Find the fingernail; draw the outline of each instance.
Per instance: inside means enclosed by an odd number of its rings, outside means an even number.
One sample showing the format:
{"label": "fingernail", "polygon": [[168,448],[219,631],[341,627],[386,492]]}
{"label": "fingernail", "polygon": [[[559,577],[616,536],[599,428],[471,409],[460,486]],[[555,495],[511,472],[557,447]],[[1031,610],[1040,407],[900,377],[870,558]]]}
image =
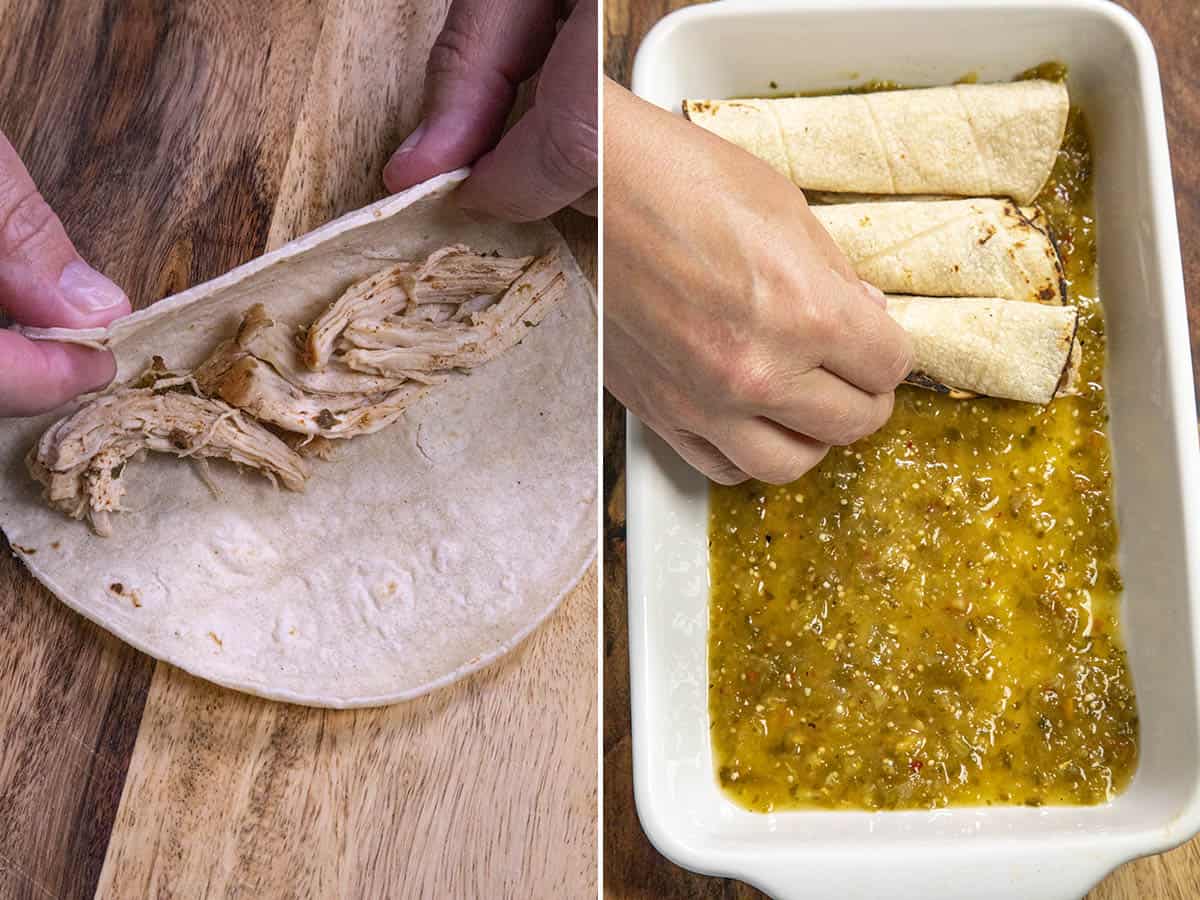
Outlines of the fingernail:
{"label": "fingernail", "polygon": [[420,142],[426,130],[426,124],[423,119],[414,130],[401,144],[392,157],[409,152],[414,149]]}
{"label": "fingernail", "polygon": [[127,303],[126,295],[116,284],[81,260],[73,260],[63,269],[58,282],[58,287],[64,300],[77,311],[87,314],[101,312],[113,309]]}
{"label": "fingernail", "polygon": [[865,281],[859,281],[867,292],[875,301],[881,305],[886,305],[886,298],[884,293],[879,289],[873,285]]}
{"label": "fingernail", "polygon": [[426,125],[423,120],[412,133],[410,133],[389,159],[383,170],[383,180],[389,190],[396,191],[408,186],[412,181],[403,177],[402,163],[405,156],[415,150],[422,138],[426,130]]}

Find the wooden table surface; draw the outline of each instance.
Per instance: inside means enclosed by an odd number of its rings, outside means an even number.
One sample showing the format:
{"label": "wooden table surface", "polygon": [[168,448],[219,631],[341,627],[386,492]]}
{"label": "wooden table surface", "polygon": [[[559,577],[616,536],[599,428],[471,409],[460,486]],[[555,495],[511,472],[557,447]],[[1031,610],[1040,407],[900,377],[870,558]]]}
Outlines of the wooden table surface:
{"label": "wooden table surface", "polygon": [[[596,891],[596,572],[592,571],[545,627],[505,660],[447,690],[387,709],[334,713],[272,703],[211,686],[126,647],[61,605],[29,577],[4,545],[0,554],[0,898],[178,897],[594,896]],[[384,193],[379,173],[390,152],[418,120],[425,59],[446,5],[394,0],[212,0],[132,2],[0,0],[0,122],[85,257],[127,288],[138,307],[223,272]],[[558,222],[586,270],[595,275],[595,223],[570,213]]]}
{"label": "wooden table surface", "polygon": [[[745,884],[693,874],[673,865],[654,850],[639,827],[633,800],[627,643],[624,526],[624,410],[606,393],[604,415],[604,459],[605,493],[608,502],[603,553],[604,724],[603,729],[604,782],[604,894],[613,898],[746,898],[763,896]],[[1124,5],[1136,14],[1150,32],[1158,54],[1164,90],[1187,290],[1194,366],[1200,389],[1200,6],[1190,0],[1125,0]],[[1185,900],[1200,897],[1200,842],[1200,838],[1170,852],[1122,866],[1089,895],[1090,900]],[[669,11],[689,4],[687,0],[605,0],[605,71],[611,77],[627,86],[636,49],[648,29]]]}

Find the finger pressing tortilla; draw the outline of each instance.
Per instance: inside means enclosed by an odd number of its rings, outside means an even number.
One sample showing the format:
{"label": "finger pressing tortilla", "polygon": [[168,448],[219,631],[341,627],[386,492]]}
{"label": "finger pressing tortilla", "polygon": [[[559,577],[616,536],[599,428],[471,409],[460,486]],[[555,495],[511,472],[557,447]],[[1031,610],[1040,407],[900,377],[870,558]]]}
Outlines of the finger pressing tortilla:
{"label": "finger pressing tortilla", "polygon": [[1048,232],[1034,224],[1035,210],[1022,210],[1010,201],[994,199],[939,201],[892,201],[812,207],[813,213],[849,260],[858,276],[886,292],[919,295],[998,298],[1059,304],[1065,302],[1064,276],[1058,254]]}
{"label": "finger pressing tortilla", "polygon": [[913,369],[906,382],[945,393],[977,395],[1041,404],[1049,403],[1062,388],[1069,386],[1078,311],[1073,307],[1016,302],[997,298],[888,297],[888,313],[905,329],[911,340],[914,353]]}
{"label": "finger pressing tortilla", "polygon": [[911,90],[796,98],[729,100],[684,100],[684,113],[690,120],[762,158],[802,188],[840,192],[895,194],[948,194],[958,196],[1010,196],[1022,205],[1031,202],[1048,179],[1065,131],[1069,102],[1066,85],[1041,79],[999,84],[968,84]]}

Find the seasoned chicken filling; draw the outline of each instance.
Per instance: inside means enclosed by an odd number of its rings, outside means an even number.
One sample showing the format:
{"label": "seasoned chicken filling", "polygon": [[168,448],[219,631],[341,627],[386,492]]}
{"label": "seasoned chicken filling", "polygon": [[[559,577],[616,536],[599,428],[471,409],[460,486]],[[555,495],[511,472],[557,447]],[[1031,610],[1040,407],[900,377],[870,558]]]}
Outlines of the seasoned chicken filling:
{"label": "seasoned chicken filling", "polygon": [[50,505],[75,518],[86,518],[99,535],[111,533],[110,513],[121,509],[125,464],[146,449],[195,459],[221,458],[256,469],[291,490],[302,490],[310,472],[305,457],[329,458],[330,440],[372,433],[396,421],[411,404],[434,387],[513,348],[565,294],[565,272],[557,250],[535,258],[477,254],[458,244],[439,249],[422,262],[401,262],[351,286],[305,330],[272,318],[261,303],[246,311],[236,336],[219,344],[208,358],[191,373],[169,373],[160,360],[135,382],[106,392],[47,429],[26,460]]}
{"label": "seasoned chicken filling", "polygon": [[281,482],[289,490],[302,491],[310,472],[305,461],[274,434],[223,401],[194,395],[191,380],[155,367],[137,381],[138,385],[107,392],[49,428],[26,458],[31,475],[43,485],[44,496],[51,506],[74,518],[86,519],[99,536],[111,534],[109,513],[120,510],[125,488],[123,479],[127,462],[147,450],[181,457],[222,458],[259,471],[274,482]]}

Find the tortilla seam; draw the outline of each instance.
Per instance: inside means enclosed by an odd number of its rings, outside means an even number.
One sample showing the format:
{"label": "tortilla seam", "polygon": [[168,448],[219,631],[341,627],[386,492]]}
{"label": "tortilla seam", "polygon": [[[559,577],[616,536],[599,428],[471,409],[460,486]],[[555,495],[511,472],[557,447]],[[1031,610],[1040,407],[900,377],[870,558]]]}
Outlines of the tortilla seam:
{"label": "tortilla seam", "polygon": [[769,113],[769,117],[773,122],[788,169],[788,178],[794,184],[798,184],[796,177],[796,172],[788,144],[784,134],[781,120],[780,120],[777,108],[773,105],[767,104],[766,108]]}
{"label": "tortilla seam", "polygon": [[895,253],[916,241],[936,232],[944,229],[961,221],[968,220],[973,216],[969,213],[947,219],[940,222],[869,256],[857,258],[860,264],[873,263],[881,258]]}
{"label": "tortilla seam", "polygon": [[870,94],[860,95],[870,117],[873,127],[873,132],[880,149],[888,174],[891,187],[890,194],[898,194],[895,176],[878,118],[870,102]]}
{"label": "tortilla seam", "polygon": [[962,97],[961,93],[956,86],[952,92],[962,111],[974,145],[977,156],[982,163],[985,173],[986,192],[990,195],[995,192],[995,185],[990,158],[985,156],[974,124],[969,111]]}

